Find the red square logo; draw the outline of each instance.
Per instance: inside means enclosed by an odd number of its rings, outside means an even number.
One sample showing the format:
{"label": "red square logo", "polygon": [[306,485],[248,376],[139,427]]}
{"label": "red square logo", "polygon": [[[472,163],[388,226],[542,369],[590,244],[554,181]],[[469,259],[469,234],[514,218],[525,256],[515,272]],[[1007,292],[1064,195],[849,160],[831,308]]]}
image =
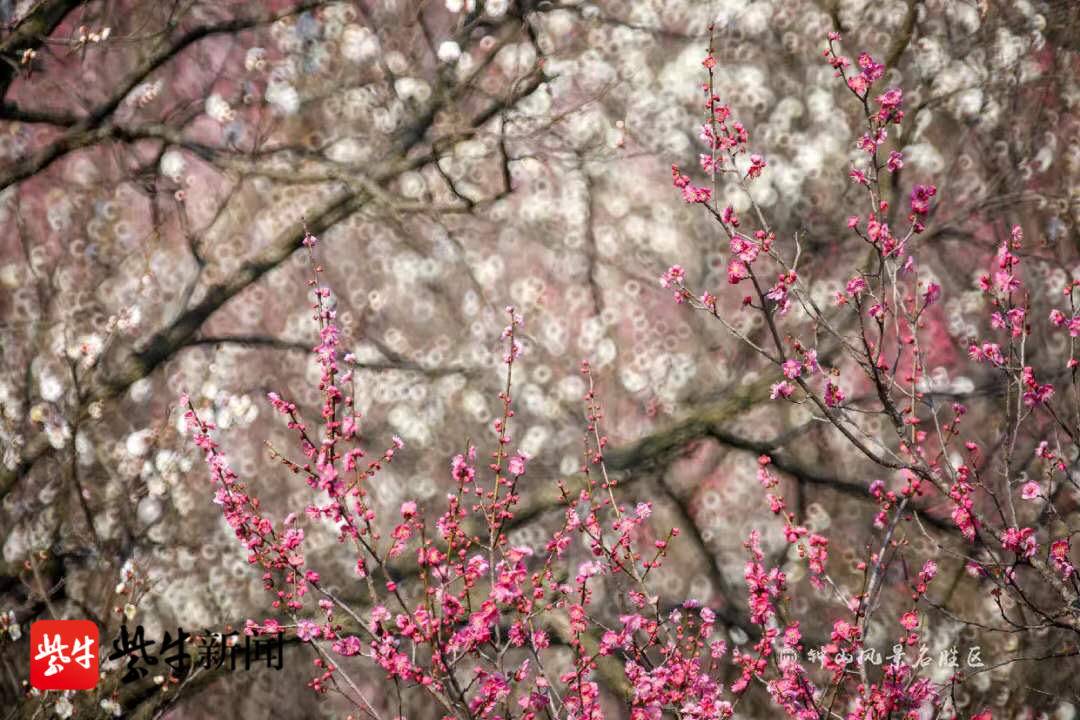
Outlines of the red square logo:
{"label": "red square logo", "polygon": [[32,623],[30,631],[30,683],[37,690],[87,690],[95,687],[99,678],[99,632],[95,623],[88,620],[45,620]]}

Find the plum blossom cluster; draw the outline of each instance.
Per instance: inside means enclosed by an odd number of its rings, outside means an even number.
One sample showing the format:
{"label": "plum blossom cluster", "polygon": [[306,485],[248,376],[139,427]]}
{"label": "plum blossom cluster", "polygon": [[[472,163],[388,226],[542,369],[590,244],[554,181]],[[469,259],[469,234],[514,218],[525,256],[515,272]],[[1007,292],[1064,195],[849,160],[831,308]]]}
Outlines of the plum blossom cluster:
{"label": "plum blossom cluster", "polygon": [[[269,592],[271,617],[245,625],[251,635],[289,630],[316,652],[313,691],[341,693],[368,717],[381,718],[408,693],[419,694],[445,718],[599,720],[609,715],[607,696],[620,697],[633,720],[656,720],[667,715],[699,720],[732,717],[744,696],[760,691],[782,715],[794,719],[915,717],[947,713],[961,674],[935,680],[918,660],[852,669],[850,659],[865,654],[870,630],[883,626],[904,650],[919,647],[929,626],[938,561],[912,557],[906,535],[919,513],[953,528],[952,543],[972,573],[1036,614],[1034,628],[1080,628],[1077,578],[1067,531],[1052,535],[1036,519],[1069,468],[1060,443],[1080,436],[1053,407],[1054,387],[1038,381],[1026,354],[1030,312],[1016,269],[1022,234],[1016,228],[995,257],[996,271],[980,282],[992,308],[987,323],[996,336],[971,342],[969,354],[1006,378],[1006,400],[1017,425],[1037,416],[1059,432],[1037,448],[1042,481],[1018,483],[1010,460],[999,472],[968,434],[963,403],[926,403],[924,319],[942,299],[939,284],[918,281],[917,240],[932,217],[937,189],[926,183],[912,186],[906,228],[894,234],[881,171],[897,173],[905,162],[886,129],[903,121],[903,93],[896,87],[872,95],[885,67],[865,52],[854,63],[836,52],[839,36],[831,34],[825,56],[860,104],[867,131],[857,142],[868,162],[848,172],[865,194],[865,217],[853,213],[846,227],[866,243],[872,259],[854,271],[829,308],[817,303],[800,268],[801,247],[781,242],[747,188],[768,166],[749,146],[749,133],[712,89],[715,60],[710,50],[700,164],[708,176],[730,172],[754,208],[748,219],[712,205],[713,194],[672,166],[673,182],[686,202],[704,207],[728,239],[727,280],[739,296],[735,312],[761,314],[765,343],[738,331],[721,312],[720,291],[691,292],[686,269],[674,264],[659,279],[677,303],[704,310],[773,364],[777,374],[770,393],[775,401],[802,404],[890,476],[868,484],[874,539],[858,563],[864,582],[853,592],[830,576],[830,539],[790,509],[771,456],[760,456],[757,475],[766,501],[815,589],[836,599],[836,612],[823,624],[792,616],[790,575],[778,558],[766,556],[758,530],[745,541],[745,620],[737,620],[753,641],[730,649],[718,631],[719,610],[692,599],[664,600],[651,588],[650,575],[663,565],[678,530],[656,531],[649,502],[625,505],[605,463],[604,415],[588,362],[580,368],[587,384],[581,472],[556,482],[562,522],[540,548],[512,544],[508,538],[522,517],[520,483],[529,474],[530,457],[512,448],[514,371],[525,350],[520,313],[507,307],[501,415],[490,425],[493,449],[484,456],[470,444],[449,462],[445,497],[428,505],[406,499],[392,518],[381,516],[370,498],[372,480],[406,448],[396,436],[372,455],[362,445],[355,381],[310,234],[303,241],[310,260],[321,406],[317,425],[309,426],[297,404],[274,392],[267,399],[293,435],[297,454],[270,448],[285,471],[306,481],[313,500],[276,520],[229,465],[194,403],[182,398],[187,425],[209,468],[215,499]],[[344,590],[331,589],[304,554],[305,538],[316,523],[329,527],[354,558],[354,581]],[[388,704],[351,675],[357,662],[377,669],[396,698]],[[887,433],[869,440],[852,417],[882,415]],[[807,635],[823,639],[818,668],[799,661]],[[882,615],[882,595],[897,593],[901,611]],[[1070,327],[1076,311],[1050,315],[1051,328]],[[615,612],[597,600],[600,585],[617,599]],[[1062,611],[1046,611],[1045,594],[1060,598]],[[554,649],[570,653],[556,672]],[[816,325],[813,334],[798,325],[807,316]]]}
{"label": "plum blossom cluster", "polygon": [[[889,128],[904,120],[903,93],[900,88],[875,89],[886,67],[865,52],[853,62],[838,52],[839,35],[831,33],[824,56],[857,102],[867,130],[855,143],[866,159],[847,170],[865,198],[864,211],[851,214],[846,226],[870,248],[869,260],[855,268],[829,308],[819,304],[799,267],[803,254],[797,237],[790,246],[779,241],[746,184],[760,174],[760,168],[738,177],[753,212],[740,219],[732,208],[705,207],[729,240],[728,281],[749,287],[739,303],[742,312],[758,312],[764,324],[764,341],[743,333],[727,320],[716,291],[693,292],[684,266],[672,266],[660,279],[679,303],[707,313],[774,365],[778,378],[769,391],[772,400],[804,405],[857,451],[896,478],[894,490],[882,479],[869,484],[865,496],[878,507],[872,524],[877,536],[857,565],[864,575],[861,592],[851,594],[828,576],[828,539],[800,524],[780,493],[769,455],[760,458],[758,474],[772,512],[784,522],[784,536],[808,564],[810,583],[835,597],[841,611],[821,652],[821,670],[831,673],[826,682],[795,660],[804,628],[778,608],[788,589],[784,571],[766,566],[756,532],[745,543],[752,557],[745,570],[751,621],[762,629],[755,654],[733,653],[743,673],[731,690],[737,694],[756,680],[768,689],[775,705],[791,718],[820,718],[825,695],[849,709],[846,718],[913,717],[950,708],[951,688],[963,682],[959,674],[937,681],[913,662],[886,666],[873,677],[865,666],[855,671],[839,659],[860,656],[871,625],[890,621],[875,616],[885,593],[904,592],[893,579],[898,564],[923,568],[911,577],[908,607],[893,619],[900,648],[916,647],[927,628],[930,587],[939,570],[937,560],[912,558],[904,538],[913,518],[930,515],[953,527],[953,553],[965,560],[968,572],[1039,619],[1028,630],[1058,628],[1080,633],[1080,589],[1071,553],[1072,529],[1054,506],[1052,489],[1071,481],[1061,447],[1080,448],[1079,394],[1069,406],[1057,407],[1055,386],[1035,373],[1030,300],[1017,271],[1024,232],[1015,225],[993,257],[994,269],[977,282],[987,301],[988,336],[969,342],[969,358],[991,367],[1003,388],[1006,459],[993,461],[963,422],[969,411],[963,402],[931,402],[924,388],[929,348],[925,322],[942,300],[940,284],[919,279],[919,259],[928,256],[918,241],[934,214],[938,190],[930,183],[914,183],[909,191],[909,213],[902,231],[894,232],[890,197],[900,194],[895,174],[905,166],[901,148],[891,147]],[[727,129],[729,112],[710,92],[702,137],[711,152],[701,158],[707,174],[726,167],[715,161],[718,150],[727,161],[748,150],[748,134],[740,124]],[[1022,426],[1045,437],[1035,452],[1043,474],[1042,482],[1022,480],[1013,452]],[[1072,341],[1080,332],[1072,282],[1064,289],[1070,308],[1050,310],[1049,327],[1069,330],[1068,371],[1078,366]],[[887,430],[874,438],[862,433],[858,416],[880,415]],[[1000,623],[1010,631],[1017,627],[1003,609]],[[774,663],[771,655],[783,647],[785,659]],[[886,187],[884,173],[895,175]],[[788,312],[797,305],[801,318]]]}
{"label": "plum blossom cluster", "polygon": [[[715,179],[722,174],[732,174],[741,181],[752,180],[760,176],[768,163],[760,153],[750,153],[748,160],[741,168],[737,163],[739,156],[748,153],[749,134],[745,126],[739,121],[733,119],[730,106],[722,102],[722,98],[714,93],[714,72],[717,62],[713,54],[714,50],[710,45],[709,53],[702,64],[708,70],[709,80],[704,86],[706,119],[700,129],[699,136],[709,152],[699,154],[699,164],[703,172],[710,178]],[[681,191],[684,200],[688,203],[708,204],[711,200],[713,191],[707,187],[695,185],[687,175],[681,173],[678,165],[672,165],[673,185]]]}
{"label": "plum blossom cluster", "polygon": [[[314,257],[315,237],[304,240],[312,263],[313,317],[319,328],[319,343],[312,349],[321,370],[319,385],[322,401],[318,426],[308,426],[298,405],[277,392],[267,395],[271,406],[295,436],[297,457],[272,447],[270,451],[288,473],[303,478],[312,492],[312,502],[277,521],[230,466],[191,399],[180,398],[189,432],[206,459],[216,501],[269,591],[270,617],[244,625],[248,635],[289,631],[316,652],[310,688],[318,692],[340,692],[367,715],[380,718],[385,709],[350,673],[357,660],[376,667],[399,693],[421,693],[448,718],[540,717],[605,718],[601,681],[613,663],[628,689],[627,702],[633,718],[658,718],[669,711],[695,718],[730,717],[755,668],[770,654],[774,637],[767,632],[758,644],[758,661],[740,653],[733,659],[744,668],[744,681],[728,689],[721,680],[728,647],[717,632],[715,610],[690,599],[669,610],[649,587],[649,575],[662,565],[678,529],[658,533],[650,523],[652,504],[623,505],[604,463],[603,408],[593,388],[591,366],[583,362],[585,423],[581,475],[556,483],[563,505],[563,522],[541,549],[512,545],[507,534],[518,523],[519,482],[529,471],[529,456],[512,449],[514,367],[525,350],[520,334],[524,318],[507,307],[501,416],[491,424],[494,449],[483,463],[476,447],[468,446],[448,463],[446,500],[427,509],[413,499],[402,503],[395,518],[381,518],[369,498],[371,481],[405,446],[395,437],[384,451],[370,456],[358,443],[361,419],[355,408],[355,380],[342,353],[335,313]],[[333,529],[340,544],[356,554],[354,591],[331,590],[304,552],[306,534],[319,522]],[[750,572],[750,597],[769,596],[753,610],[762,625],[775,614],[770,605],[785,587],[779,570]],[[617,589],[626,608],[614,626],[594,598],[599,583]],[[553,645],[572,651],[570,669],[551,671]],[[573,549],[585,544],[588,559],[578,559]]]}

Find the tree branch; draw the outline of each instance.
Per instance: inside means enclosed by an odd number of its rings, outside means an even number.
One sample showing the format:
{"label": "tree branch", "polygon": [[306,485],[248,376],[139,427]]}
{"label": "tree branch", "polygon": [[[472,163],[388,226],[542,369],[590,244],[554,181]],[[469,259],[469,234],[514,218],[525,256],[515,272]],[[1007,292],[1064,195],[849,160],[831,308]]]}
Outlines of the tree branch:
{"label": "tree branch", "polygon": [[82,4],[82,0],[42,0],[24,17],[16,25],[13,31],[0,42],[0,99],[3,99],[15,78],[23,50],[39,48],[45,39],[63,20],[71,10]]}

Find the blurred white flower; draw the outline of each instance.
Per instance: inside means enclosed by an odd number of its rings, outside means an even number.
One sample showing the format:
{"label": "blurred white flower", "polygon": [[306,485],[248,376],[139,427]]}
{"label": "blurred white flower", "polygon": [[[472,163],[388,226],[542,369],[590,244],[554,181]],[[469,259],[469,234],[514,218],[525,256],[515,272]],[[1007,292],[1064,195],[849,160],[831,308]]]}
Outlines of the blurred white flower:
{"label": "blurred white flower", "polygon": [[268,86],[266,92],[266,101],[272,106],[284,114],[289,115],[294,114],[299,110],[300,104],[300,98],[298,92],[291,84],[284,82],[271,82]]}
{"label": "blurred white flower", "polygon": [[150,450],[150,443],[153,437],[153,431],[149,429],[144,429],[129,434],[125,442],[125,449],[127,453],[134,457],[142,457]]}
{"label": "blurred white flower", "polygon": [[129,306],[121,309],[119,313],[115,318],[115,327],[123,332],[131,332],[137,329],[141,320],[141,309],[137,306]]}
{"label": "blurred white flower", "polygon": [[264,68],[266,63],[265,58],[265,49],[260,47],[253,47],[248,50],[245,56],[245,68],[249,71],[260,71]]}
{"label": "blurred white flower", "polygon": [[63,393],[63,385],[55,375],[48,373],[41,376],[39,383],[40,394],[43,399],[50,402],[54,402],[58,400]]}
{"label": "blurred white flower", "polygon": [[140,523],[147,526],[156,522],[162,516],[162,505],[159,500],[151,496],[146,496],[138,504],[136,510],[137,517]]}
{"label": "blurred white flower", "polygon": [[6,287],[11,288],[17,287],[20,283],[20,269],[18,265],[14,263],[10,263],[0,268],[0,283]]}
{"label": "blurred white flower", "polygon": [[402,100],[414,100],[420,102],[426,101],[431,96],[431,88],[425,81],[414,78],[400,78],[394,82],[395,91]]}
{"label": "blurred white flower", "polygon": [[14,610],[9,610],[5,618],[3,618],[2,624],[6,625],[7,633],[12,641],[16,641],[20,639],[22,635],[21,627],[17,620]]}
{"label": "blurred white flower", "polygon": [[45,428],[46,437],[51,447],[55,449],[59,449],[63,448],[71,437],[71,429],[66,423],[60,422],[59,424],[51,423]]}
{"label": "blurred white flower", "polygon": [[179,151],[173,150],[169,150],[163,154],[160,163],[160,170],[163,175],[175,181],[179,181],[185,170],[186,166],[186,162],[183,156]]}
{"label": "blurred white flower", "polygon": [[440,61],[446,63],[452,63],[457,61],[461,55],[461,50],[459,45],[455,42],[451,40],[447,40],[440,44],[437,54]]}
{"label": "blurred white flower", "polygon": [[345,28],[342,34],[340,50],[343,56],[350,61],[359,63],[372,60],[378,55],[380,47],[378,38],[367,28],[359,25],[351,24]]}
{"label": "blurred white flower", "polygon": [[218,122],[223,123],[230,121],[233,115],[233,112],[228,102],[216,92],[207,97],[205,104],[205,113],[212,119]]}
{"label": "blurred white flower", "polygon": [[150,103],[156,99],[160,94],[163,84],[161,79],[151,82],[143,83],[135,87],[129,96],[130,101],[141,107]]}
{"label": "blurred white flower", "polygon": [[74,708],[68,697],[64,696],[57,701],[54,707],[54,711],[57,716],[61,718],[69,718],[73,714]]}
{"label": "blurred white flower", "polygon": [[95,333],[81,336],[76,344],[68,348],[68,355],[73,359],[78,359],[80,363],[83,367],[91,367],[97,359],[102,351],[104,346],[104,342],[103,338]]}

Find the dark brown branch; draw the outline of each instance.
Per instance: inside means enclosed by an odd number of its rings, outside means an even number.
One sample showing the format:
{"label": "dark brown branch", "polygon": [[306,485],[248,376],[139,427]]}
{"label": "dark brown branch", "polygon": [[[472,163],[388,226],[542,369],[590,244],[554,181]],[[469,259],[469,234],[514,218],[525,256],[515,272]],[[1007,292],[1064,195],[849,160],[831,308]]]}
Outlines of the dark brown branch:
{"label": "dark brown branch", "polygon": [[[157,332],[139,348],[116,360],[106,377],[94,379],[85,390],[84,407],[96,400],[113,398],[122,393],[135,382],[147,376],[192,340],[206,320],[229,300],[287,259],[299,247],[305,231],[303,223],[298,221],[285,230],[260,255],[245,262],[223,282],[207,288],[198,304],[185,310],[167,326]],[[389,162],[371,174],[368,193],[357,193],[346,187],[337,189],[307,217],[307,228],[314,234],[320,234],[346,218],[366,202],[369,194],[387,185],[400,174],[438,161],[440,153],[433,151]],[[51,453],[52,449],[44,433],[38,433],[22,449],[20,462],[12,469],[0,468],[0,501],[4,498],[39,459]],[[537,68],[517,84],[509,97],[478,112],[468,125],[475,130],[534,91],[546,78]],[[113,127],[97,129],[105,135],[119,131]]]}
{"label": "dark brown branch", "polygon": [[70,126],[78,122],[78,118],[74,115],[62,112],[49,112],[23,108],[14,103],[6,101],[0,104],[0,120],[4,120],[27,123],[50,124],[60,126]]}
{"label": "dark brown branch", "polygon": [[[626,447],[609,450],[605,453],[605,462],[610,470],[628,471],[665,465],[682,453],[689,444],[697,440],[712,439],[730,448],[770,456],[775,469],[790,475],[800,483],[827,488],[864,501],[873,501],[867,484],[844,479],[808,466],[780,450],[785,441],[755,441],[740,437],[726,429],[727,424],[768,396],[768,381],[761,381],[741,388],[726,400],[699,410],[669,428],[651,434]],[[923,509],[922,514],[928,524],[943,530],[956,531],[952,524]]]}
{"label": "dark brown branch", "polygon": [[[0,189],[25,179],[44,169],[57,159],[74,150],[91,145],[118,131],[105,123],[135,87],[145,81],[147,77],[192,45],[209,37],[237,32],[273,22],[321,6],[324,1],[306,0],[288,9],[259,18],[237,18],[216,24],[193,28],[162,44],[148,55],[127,77],[118,83],[110,96],[72,127],[70,131],[0,176]],[[54,1],[52,4],[62,5],[73,4]]]}
{"label": "dark brown branch", "polygon": [[[185,346],[190,347],[205,345],[219,345],[230,344],[294,352],[312,353],[314,344],[310,343],[282,340],[268,336],[250,335],[238,335],[236,336],[200,336],[189,341]],[[478,368],[456,367],[428,367],[401,357],[393,357],[386,361],[354,362],[347,365],[350,367],[365,370],[379,371],[394,370],[413,372],[435,377],[459,374],[468,375],[477,375],[482,371]]]}
{"label": "dark brown branch", "polygon": [[918,7],[922,0],[908,0],[906,12],[902,24],[897,33],[886,57],[885,64],[887,68],[895,68],[912,40],[918,13]]}
{"label": "dark brown branch", "polygon": [[[284,261],[299,247],[305,231],[302,222],[296,222],[279,235],[266,251],[242,264],[238,270],[221,283],[208,288],[199,303],[183,312],[170,324],[153,335],[143,346],[117,361],[113,370],[104,378],[95,377],[86,391],[85,406],[96,400],[109,399],[122,393],[135,382],[151,373],[191,339],[213,313],[230,299]],[[308,220],[308,228],[315,233],[323,232],[348,216],[361,205],[355,194],[339,190],[321,209]],[[33,437],[23,449],[21,462],[12,470],[5,469],[0,475],[0,498],[4,497],[41,457],[49,453],[51,447],[42,432]]]}
{"label": "dark brown branch", "polygon": [[70,11],[82,4],[82,0],[42,0],[23,18],[17,23],[13,31],[0,42],[0,100],[4,97],[15,78],[23,50],[40,48],[45,38],[60,24]]}

